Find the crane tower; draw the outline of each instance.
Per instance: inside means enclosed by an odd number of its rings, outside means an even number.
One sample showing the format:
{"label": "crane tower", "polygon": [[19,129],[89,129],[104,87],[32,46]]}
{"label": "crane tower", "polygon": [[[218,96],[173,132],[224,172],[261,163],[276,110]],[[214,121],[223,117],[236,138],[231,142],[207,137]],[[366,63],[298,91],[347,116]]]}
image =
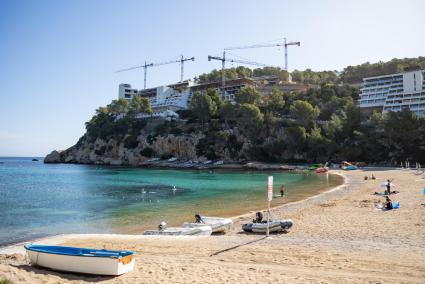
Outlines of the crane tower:
{"label": "crane tower", "polygon": [[143,68],[144,72],[144,89],[146,89],[147,67],[153,67],[170,64],[175,63],[180,63],[181,67],[181,72],[180,81],[181,83],[184,79],[184,62],[189,61],[194,61],[195,57],[186,58],[182,55],[181,54],[181,58],[177,60],[174,60],[156,63],[148,63],[146,62],[142,65],[140,65],[116,71],[117,72],[115,73],[120,72],[128,71],[136,69]]}

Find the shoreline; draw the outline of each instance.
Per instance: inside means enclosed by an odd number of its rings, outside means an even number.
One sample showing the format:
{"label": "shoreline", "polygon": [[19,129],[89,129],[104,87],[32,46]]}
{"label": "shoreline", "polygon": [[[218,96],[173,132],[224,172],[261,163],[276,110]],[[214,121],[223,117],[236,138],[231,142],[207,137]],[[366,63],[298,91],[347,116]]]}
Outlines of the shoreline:
{"label": "shoreline", "polygon": [[[374,168],[346,172],[331,171],[344,176],[344,183],[309,198],[275,207],[270,211],[275,219],[293,219],[294,225],[287,233],[273,234],[267,239],[263,235],[243,233],[240,227],[241,222],[250,221],[253,213],[234,216],[235,223],[232,230],[225,235],[209,236],[153,236],[110,234],[61,235],[40,240],[51,245],[102,248],[116,250],[131,250],[136,252],[136,268],[131,272],[115,278],[64,273],[28,265],[22,244],[0,250],[0,276],[15,283],[87,283],[97,281],[108,283],[248,283],[422,283],[425,278],[425,265],[423,261],[425,246],[423,239],[425,232],[425,208],[422,191],[425,184],[424,175],[419,176],[412,170]],[[380,184],[389,177],[394,179],[399,193],[390,198],[401,203],[400,209],[386,211],[376,210],[373,203],[384,200],[381,196],[374,195],[374,191],[384,191]],[[376,180],[364,180],[364,176],[374,173]]]}
{"label": "shoreline", "polygon": [[[283,209],[305,203],[311,200],[317,199],[324,195],[328,194],[335,191],[341,190],[348,185],[348,180],[347,176],[342,173],[339,172],[329,171],[329,174],[335,175],[339,176],[343,178],[343,182],[341,184],[324,191],[318,193],[307,197],[303,199],[299,200],[297,200],[282,204],[276,206],[270,207],[270,212]],[[249,212],[243,214],[231,217],[230,217],[234,222],[238,220],[239,219],[243,219],[251,216],[256,213],[254,212]],[[263,212],[267,212],[267,208],[266,208],[258,210]]]}
{"label": "shoreline", "polygon": [[[85,234],[79,233],[72,234],[64,234],[50,235],[43,237],[34,239],[30,239],[17,242],[18,243],[13,243],[2,246],[0,246],[0,254],[18,253],[16,252],[24,253],[23,246],[26,244],[35,242],[40,243],[55,244],[50,242],[54,240],[55,243],[59,243],[63,241],[68,239],[73,236],[82,237],[86,236],[89,237],[96,237],[121,236],[124,238],[132,236],[133,237],[140,237],[142,236],[151,238],[160,237],[158,236],[145,236],[141,234],[115,233],[87,233]],[[339,185],[320,192],[316,194],[311,195],[299,200],[291,201],[287,203],[277,205],[270,208],[270,212],[293,206],[307,202],[310,200],[318,198],[323,195],[341,189],[347,185],[347,178],[344,174],[337,172],[330,171],[329,174],[339,176],[343,178],[343,182]],[[233,228],[228,234],[235,231],[236,223],[238,226],[241,221],[251,217],[255,214],[255,211],[251,211],[244,213],[233,216],[225,217],[232,219],[234,223]],[[262,208],[257,211],[267,211],[267,208]],[[16,250],[17,247],[21,247],[21,249]],[[212,237],[216,237],[216,235],[212,235]],[[167,237],[174,237],[172,236],[164,236]]]}
{"label": "shoreline", "polygon": [[253,161],[244,163],[238,163],[234,162],[230,163],[218,164],[210,163],[206,164],[200,163],[174,162],[169,162],[165,160],[158,161],[146,161],[135,165],[127,164],[118,164],[88,163],[64,162],[42,162],[45,164],[65,164],[78,165],[99,166],[112,167],[129,168],[152,169],[166,169],[189,170],[240,170],[265,171],[270,170],[293,171],[301,171],[306,169],[308,164],[306,163],[295,164],[285,163],[269,163]]}
{"label": "shoreline", "polygon": [[[57,231],[60,234],[92,233],[107,234],[139,234],[148,229],[155,229],[158,223],[165,220],[171,226],[180,226],[182,223],[193,219],[193,213],[199,211],[195,207],[191,209],[183,209],[175,216],[166,215],[162,220],[158,220],[150,218],[151,221],[145,221],[138,224],[135,217],[137,212],[129,213],[120,217],[113,217],[106,219],[98,219],[102,222],[109,226],[87,231],[76,229],[67,230]],[[300,181],[291,186],[285,198],[275,197],[272,204],[272,208],[296,201],[300,201],[328,190],[344,181],[330,176],[329,182],[325,182],[323,173],[319,175],[323,178],[317,178],[317,174],[313,172],[304,172],[298,171],[286,172],[270,171],[265,172],[264,174],[270,172],[270,174],[299,176]],[[247,202],[244,198],[239,201],[235,199],[228,203],[229,207],[221,207],[217,205],[210,207],[197,206],[202,209],[205,216],[216,216],[230,218],[235,217],[264,209],[267,205],[266,201],[258,198],[253,198]],[[42,239],[48,237],[56,236],[58,234],[51,233],[43,234],[43,230],[38,234],[28,230],[27,234],[16,234],[1,240],[0,249],[6,247]],[[310,178],[317,179],[318,182],[304,184],[304,178],[307,182]],[[74,223],[75,226],[82,224],[86,222]],[[191,208],[185,205],[180,208]],[[133,221],[125,223],[127,219]],[[246,173],[242,171],[236,170],[237,172]],[[90,220],[86,223],[90,226]],[[218,196],[216,200],[221,200]],[[262,174],[264,172],[257,172]]]}

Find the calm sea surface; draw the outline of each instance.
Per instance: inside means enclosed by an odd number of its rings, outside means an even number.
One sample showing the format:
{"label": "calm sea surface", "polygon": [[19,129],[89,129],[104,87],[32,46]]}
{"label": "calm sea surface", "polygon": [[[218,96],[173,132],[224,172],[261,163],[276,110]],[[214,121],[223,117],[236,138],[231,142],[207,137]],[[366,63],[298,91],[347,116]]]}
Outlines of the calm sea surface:
{"label": "calm sea surface", "polygon": [[160,221],[165,220],[171,225],[177,225],[186,220],[191,220],[196,211],[206,215],[231,216],[266,207],[266,188],[268,175],[274,175],[274,188],[276,195],[283,183],[287,189],[287,197],[274,199],[273,205],[301,199],[342,183],[341,177],[311,174],[272,172],[260,172],[204,170],[168,170],[106,167],[62,164],[43,164],[42,160],[33,162],[30,158],[0,158],[0,246],[7,244],[53,234],[70,233],[142,233],[144,228],[154,228]]}

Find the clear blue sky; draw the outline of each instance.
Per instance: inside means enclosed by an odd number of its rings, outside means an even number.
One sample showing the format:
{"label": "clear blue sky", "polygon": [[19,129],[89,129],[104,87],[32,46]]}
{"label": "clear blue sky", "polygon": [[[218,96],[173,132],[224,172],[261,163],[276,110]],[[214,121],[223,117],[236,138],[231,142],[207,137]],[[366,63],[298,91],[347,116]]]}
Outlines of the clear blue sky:
{"label": "clear blue sky", "polygon": [[[395,58],[425,56],[425,1],[393,1],[389,0],[375,1],[306,1],[250,1],[200,0],[165,1],[51,0],[24,1],[20,0],[1,0],[0,5],[0,156],[43,156],[55,149],[64,149],[74,144],[85,131],[84,123],[89,120],[97,107],[107,104],[117,97],[118,83],[127,82],[137,87],[142,87],[143,75],[141,70],[121,73],[113,73],[118,69],[142,63],[145,59],[154,62],[172,59],[181,54],[196,57],[196,62],[186,64],[186,79],[218,67],[220,62],[207,62],[207,54],[218,55],[224,47],[260,43],[286,36],[290,40],[301,40],[301,48],[294,47],[289,51],[289,69],[341,70],[346,66]],[[148,87],[179,81],[179,64],[172,64],[148,70]],[[234,52],[238,55],[269,64],[283,66],[283,51],[276,48]]]}

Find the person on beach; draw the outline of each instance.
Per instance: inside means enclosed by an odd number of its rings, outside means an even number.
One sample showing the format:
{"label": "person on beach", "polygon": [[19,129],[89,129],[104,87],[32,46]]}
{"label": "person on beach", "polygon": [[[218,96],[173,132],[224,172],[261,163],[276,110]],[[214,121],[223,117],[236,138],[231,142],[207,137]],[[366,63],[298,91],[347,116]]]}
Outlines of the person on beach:
{"label": "person on beach", "polygon": [[283,184],[282,185],[280,191],[281,198],[282,197],[284,197],[285,193],[285,188]]}
{"label": "person on beach", "polygon": [[392,202],[390,198],[387,196],[385,196],[386,200],[384,202],[380,202],[376,204],[375,205],[376,208],[382,210],[392,210],[393,208]]}
{"label": "person on beach", "polygon": [[384,204],[384,206],[385,210],[389,210],[393,209],[392,203],[391,199],[387,196],[386,195],[386,200]]}
{"label": "person on beach", "polygon": [[371,178],[372,180],[376,180],[376,177],[372,174]]}
{"label": "person on beach", "polygon": [[386,194],[389,195],[391,194],[391,180],[388,179],[386,185]]}

